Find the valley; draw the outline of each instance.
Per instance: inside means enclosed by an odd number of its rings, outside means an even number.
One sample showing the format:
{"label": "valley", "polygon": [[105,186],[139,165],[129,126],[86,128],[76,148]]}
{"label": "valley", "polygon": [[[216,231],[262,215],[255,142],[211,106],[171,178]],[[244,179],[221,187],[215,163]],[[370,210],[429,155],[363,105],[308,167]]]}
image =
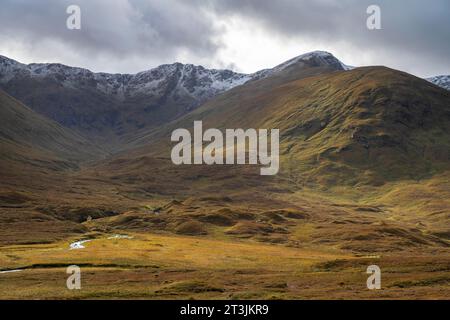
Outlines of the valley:
{"label": "valley", "polygon": [[[383,67],[348,68],[329,53],[313,52],[293,59],[274,68],[255,73],[251,79],[239,74],[229,75],[237,84],[187,104],[175,97],[178,91],[166,91],[167,95],[129,96],[103,89],[103,80],[111,77],[80,70],[70,86],[66,83],[73,73],[62,66],[47,65],[50,71],[41,70],[42,66],[13,66],[15,76],[1,85],[0,180],[0,299],[101,299],[105,298],[180,299],[440,299],[450,296],[450,134],[450,92],[406,73]],[[178,128],[191,128],[201,119],[204,129],[263,128],[280,130],[280,172],[275,176],[260,176],[261,165],[175,165],[171,160],[171,133]],[[67,291],[65,267],[78,264],[82,270],[82,290]],[[366,268],[372,264],[379,265],[382,271],[382,290],[368,290]],[[132,78],[155,75],[164,66]]]}

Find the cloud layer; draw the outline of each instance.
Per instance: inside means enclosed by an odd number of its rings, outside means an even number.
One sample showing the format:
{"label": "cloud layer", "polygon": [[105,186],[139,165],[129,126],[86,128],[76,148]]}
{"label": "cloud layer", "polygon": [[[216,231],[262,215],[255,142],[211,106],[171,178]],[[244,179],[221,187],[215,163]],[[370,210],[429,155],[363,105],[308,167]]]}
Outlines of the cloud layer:
{"label": "cloud layer", "polygon": [[[417,0],[320,0],[312,1],[290,0],[186,0],[80,0],[76,1],[58,0],[3,0],[0,15],[0,53],[27,62],[54,61],[91,68],[97,71],[122,72],[136,72],[164,63],[178,61],[202,64],[208,67],[233,67],[243,71],[252,72],[308,50],[322,49],[330,51],[350,65],[386,65],[422,76],[441,74],[450,74],[450,2],[446,0],[434,0],[432,4]],[[82,30],[68,30],[66,26],[66,7],[72,4],[80,5],[82,12]],[[370,30],[366,29],[367,7],[375,2],[382,8],[382,30]]]}

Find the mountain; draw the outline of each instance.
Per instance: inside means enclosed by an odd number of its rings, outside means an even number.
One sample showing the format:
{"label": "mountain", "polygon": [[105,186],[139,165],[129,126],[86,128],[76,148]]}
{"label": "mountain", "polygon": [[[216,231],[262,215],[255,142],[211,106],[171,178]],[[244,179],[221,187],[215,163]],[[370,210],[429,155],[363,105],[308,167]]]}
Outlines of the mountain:
{"label": "mountain", "polygon": [[383,67],[366,67],[353,70],[319,74],[304,78],[301,72],[297,73],[297,79],[290,70],[258,81],[252,81],[231,90],[209,101],[199,108],[166,126],[148,133],[129,143],[139,147],[151,143],[148,148],[139,148],[140,155],[154,153],[159,150],[158,156],[169,155],[170,132],[177,128],[192,129],[194,120],[202,120],[204,128],[279,128],[281,137],[281,152],[285,170],[289,168],[302,180],[329,186],[339,184],[382,184],[388,181],[409,178],[422,178],[448,169],[450,157],[450,136],[447,129],[450,124],[450,93],[434,86],[428,82],[408,74]]}
{"label": "mountain", "polygon": [[20,168],[17,170],[22,171],[26,168],[36,168],[41,171],[52,170],[56,171],[70,168],[74,169],[81,163],[88,160],[98,159],[105,155],[106,153],[89,142],[84,138],[68,129],[63,127],[57,123],[38,114],[4,92],[0,89],[0,124],[1,128],[0,135],[0,143],[1,147],[0,160],[1,164],[0,168],[3,178],[14,172],[14,168]]}
{"label": "mountain", "polygon": [[[368,67],[330,72],[326,67],[310,67],[305,77],[304,70],[287,70],[238,86],[210,100],[192,112],[163,126],[145,133],[129,143],[133,148],[114,155],[80,172],[80,177],[100,177],[105,186],[114,185],[114,197],[118,194],[150,207],[131,209],[131,213],[92,223],[98,227],[146,232],[153,230],[204,237],[235,238],[282,244],[322,244],[360,252],[414,250],[422,246],[448,248],[448,226],[450,155],[450,92],[409,74],[384,67]],[[258,166],[244,165],[174,165],[169,157],[174,144],[170,139],[172,131],[181,127],[192,131],[195,120],[202,120],[204,133],[208,128],[226,129],[239,128],[276,128],[280,130],[280,172],[275,176],[260,176]]]}
{"label": "mountain", "polygon": [[[4,57],[1,82],[18,96],[24,96],[39,106],[41,112],[69,127],[73,127],[86,136],[109,141],[120,140],[117,151],[126,148],[127,160],[134,156],[138,158],[150,154],[166,157],[168,153],[170,131],[178,127],[191,128],[194,120],[202,120],[205,127],[228,128],[280,128],[282,136],[282,158],[290,168],[297,162],[302,166],[291,170],[325,185],[336,183],[355,184],[381,184],[389,180],[426,176],[444,169],[448,160],[448,136],[445,132],[448,122],[448,93],[416,77],[383,67],[358,68],[354,69],[345,65],[328,52],[316,51],[292,59],[273,68],[247,75],[180,64],[166,65],[134,75],[95,74],[87,70],[52,64],[36,65],[24,65]],[[104,124],[94,133],[95,124]],[[187,107],[187,101],[194,103]],[[60,103],[65,105],[55,108]],[[206,101],[199,107],[202,100]]]}
{"label": "mountain", "polygon": [[317,74],[319,69],[321,73],[345,70],[346,66],[328,52],[317,51],[299,56],[271,69],[262,70],[253,74],[241,74],[226,70],[209,70],[200,66],[177,64],[163,65],[153,69],[135,74],[118,74],[94,73],[86,69],[70,67],[59,64],[32,64],[26,65],[0,55],[0,87],[39,113],[52,119],[64,126],[76,130],[83,135],[103,145],[110,150],[114,150],[123,145],[124,136],[128,137],[141,130],[148,130],[176,119],[193,110],[206,101],[224,92],[247,82],[274,76],[281,72],[285,75],[291,73],[296,77],[299,71],[305,76]]}
{"label": "mountain", "polygon": [[[0,239],[2,263],[0,272],[21,269],[22,284],[19,289],[6,292],[7,297],[60,297],[59,285],[55,287],[54,269],[67,266],[69,260],[88,267],[101,277],[81,298],[117,297],[117,286],[109,286],[112,271],[120,273],[123,297],[162,298],[267,298],[329,297],[329,292],[338,288],[337,297],[373,298],[361,280],[361,271],[373,264],[395,271],[395,276],[386,278],[387,297],[445,297],[449,261],[450,153],[450,92],[422,79],[384,67],[347,68],[328,53],[315,52],[294,59],[268,70],[239,78],[239,84],[195,106],[187,102],[198,101],[178,87],[185,65],[166,65],[160,88],[167,94],[147,93],[153,81],[142,79],[143,91],[131,97],[118,85],[100,87],[95,74],[86,78],[85,71],[47,65],[42,77],[30,74],[34,66],[18,67],[14,61],[6,60],[3,86],[25,98],[48,117],[39,114],[0,90]],[[275,176],[262,176],[256,165],[174,165],[170,158],[172,131],[179,128],[193,129],[194,120],[202,120],[204,128],[268,128],[280,129],[280,173]],[[35,273],[40,273],[41,291],[30,293],[28,283],[35,281]],[[82,251],[69,250],[70,243],[77,244],[81,240],[90,240]],[[5,275],[6,287],[14,289],[18,277]],[[114,154],[106,154],[90,142],[110,147]],[[145,288],[136,285],[136,279],[147,273]],[[119,75],[111,75],[111,84],[122,81]],[[331,283],[338,273],[344,276]]]}
{"label": "mountain", "polygon": [[334,71],[340,71],[351,70],[353,67],[348,66],[343,63],[331,54],[331,53],[323,51],[315,51],[300,55],[289,60],[270,69],[265,69],[257,72],[251,75],[252,80],[256,80],[265,78],[276,74],[282,72],[295,72],[295,70],[316,67],[324,67],[329,68]]}
{"label": "mountain", "polygon": [[425,79],[445,89],[450,90],[450,75],[440,75],[442,76],[437,76]]}
{"label": "mountain", "polygon": [[105,143],[115,142],[124,133],[145,127],[158,125],[184,114],[215,95],[243,83],[250,78],[246,75],[240,74],[227,70],[208,70],[202,67],[177,63],[170,65],[163,65],[153,69],[133,75],[127,74],[117,74],[95,73],[85,69],[69,67],[59,64],[33,64],[25,65],[4,57],[0,57],[0,87],[38,112],[56,121],[62,125],[76,130],[88,137],[97,139]]}
{"label": "mountain", "polygon": [[171,78],[175,78],[177,82],[172,84],[173,95],[187,94],[194,99],[205,100],[218,93],[248,81],[250,76],[233,72],[229,70],[209,70],[199,66],[178,63],[163,65],[153,69],[135,74],[120,74],[94,73],[86,69],[71,67],[60,64],[50,63],[25,65],[0,55],[0,82],[5,83],[19,77],[25,78],[40,79],[50,78],[59,82],[63,87],[72,88],[84,88],[88,86],[93,87],[100,92],[111,96],[121,101],[147,94],[157,94],[166,90]]}

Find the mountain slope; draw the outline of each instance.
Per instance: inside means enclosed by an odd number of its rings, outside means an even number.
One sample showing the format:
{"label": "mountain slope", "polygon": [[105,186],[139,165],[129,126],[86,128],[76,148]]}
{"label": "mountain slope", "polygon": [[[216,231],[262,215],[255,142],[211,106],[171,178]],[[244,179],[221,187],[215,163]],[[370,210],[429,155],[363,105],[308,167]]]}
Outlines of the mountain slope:
{"label": "mountain slope", "polygon": [[[349,70],[339,60],[329,53],[320,51],[316,51],[311,53],[302,55],[277,66],[272,69],[266,69],[258,72],[251,75],[252,79],[240,86],[231,89],[217,97],[205,103],[198,111],[196,109],[178,120],[185,121],[184,119],[196,120],[203,119],[207,122],[208,118],[204,115],[211,113],[218,113],[217,118],[221,121],[227,121],[233,123],[238,126],[250,118],[252,122],[263,114],[255,114],[256,118],[249,117],[246,112],[250,110],[241,109],[240,106],[245,103],[256,105],[260,99],[271,92],[275,88],[295,80]],[[156,136],[166,131],[160,128],[151,128],[142,130],[131,135],[126,136],[126,142],[127,148],[139,146],[147,144],[155,138],[151,138],[156,132]],[[173,124],[169,123],[161,126],[162,128],[166,127],[173,128]],[[236,107],[239,110],[231,110]],[[174,121],[175,125],[180,122]],[[217,127],[222,127],[219,123]]]}
{"label": "mountain slope", "polygon": [[2,177],[13,172],[12,168],[18,168],[19,171],[25,168],[35,168],[39,170],[60,170],[66,168],[75,168],[80,163],[87,160],[97,159],[105,155],[105,152],[95,147],[85,139],[77,134],[46,118],[36,113],[21,103],[4,92],[0,90],[0,123],[1,127],[0,136],[0,140],[1,150],[0,157]]}
{"label": "mountain slope", "polygon": [[[198,108],[164,125],[137,132],[130,123],[122,128],[121,138],[135,147],[75,171],[58,170],[63,167],[76,168],[70,152],[73,140],[63,128],[25,108],[13,107],[5,109],[5,146],[11,149],[3,154],[14,158],[0,161],[3,181],[16,171],[25,177],[0,191],[0,203],[2,207],[0,240],[9,243],[43,241],[70,236],[87,238],[118,234],[158,232],[243,242],[247,239],[298,248],[310,246],[368,254],[400,251],[421,254],[428,248],[436,255],[448,248],[449,166],[449,119],[450,93],[430,83],[407,74],[382,67],[358,68],[350,71],[327,55],[313,54],[285,64],[280,68],[259,78],[254,78],[211,99]],[[257,166],[176,166],[170,161],[170,134],[177,128],[192,128],[194,120],[202,120],[205,128],[279,128],[281,135],[281,170],[278,176],[261,177]],[[56,79],[45,78],[54,86],[54,98],[59,97],[61,83]],[[119,111],[117,130],[123,115],[120,109],[127,105],[121,102],[116,105]],[[37,123],[39,128],[34,135],[24,135]],[[42,173],[36,180],[27,173],[32,171]],[[33,113],[33,119],[22,123],[17,119],[28,119],[27,113]],[[5,104],[16,104],[15,100],[5,96]],[[144,118],[137,108],[134,119]],[[78,143],[73,143],[74,152],[79,149]],[[101,91],[98,96],[111,98]],[[334,260],[330,265],[339,269]],[[19,116],[12,112],[20,108]]]}
{"label": "mountain slope", "polygon": [[[428,82],[405,73],[383,67],[368,67],[345,71],[327,72],[305,77],[304,73],[284,72],[237,87],[209,101],[199,108],[167,125],[144,135],[133,142],[137,147],[102,161],[80,173],[80,178],[96,175],[107,185],[116,185],[114,192],[133,199],[145,207],[117,217],[95,222],[96,227],[146,231],[153,230],[200,236],[248,238],[258,241],[282,244],[322,244],[360,252],[411,250],[424,246],[448,248],[448,222],[450,159],[450,93]],[[172,131],[179,128],[192,129],[194,120],[203,120],[203,129],[264,128],[280,128],[280,173],[275,176],[260,176],[258,167],[246,165],[174,165],[170,158],[171,148],[176,144],[169,141]]]}
{"label": "mountain slope", "polygon": [[228,70],[209,70],[202,67],[189,64],[184,65],[180,63],[168,64],[135,74],[120,74],[94,73],[86,69],[66,66],[61,64],[51,63],[25,65],[0,55],[0,82],[5,83],[17,77],[27,77],[35,79],[53,78],[65,87],[83,87],[89,85],[95,88],[101,93],[108,94],[117,99],[122,100],[144,94],[154,94],[164,90],[164,82],[169,78],[175,76],[178,82],[174,94],[189,93],[193,98],[206,99],[218,92],[232,88],[249,80],[251,76],[232,72]]}
{"label": "mountain slope", "polygon": [[325,67],[329,68],[334,71],[350,70],[353,68],[344,64],[331,54],[331,53],[323,51],[313,51],[293,58],[270,69],[265,69],[257,72],[251,75],[252,80],[256,80],[265,78],[282,72],[286,74],[287,73],[297,73],[299,70],[317,67]]}
{"label": "mountain slope", "polygon": [[313,77],[302,78],[292,81],[292,74],[288,73],[249,83],[229,91],[207,103],[198,109],[165,127],[143,136],[133,142],[136,146],[155,143],[147,148],[137,149],[135,154],[156,152],[159,156],[169,156],[170,134],[176,128],[192,129],[194,120],[202,120],[204,128],[280,128],[284,174],[289,169],[299,176],[297,180],[311,180],[325,185],[344,184],[381,184],[389,180],[425,177],[449,168],[450,154],[450,136],[447,129],[450,124],[450,93],[411,75],[382,67],[367,67],[345,72],[327,73]]}
{"label": "mountain slope", "polygon": [[58,64],[35,64],[25,65],[0,55],[0,87],[10,94],[23,102],[39,113],[48,117],[67,127],[74,129],[90,138],[95,138],[99,143],[115,146],[123,133],[131,132],[140,128],[159,125],[186,113],[210,98],[230,88],[243,83],[250,77],[227,70],[208,70],[199,66],[176,64],[161,66],[135,75],[95,73],[85,69],[70,67]]}

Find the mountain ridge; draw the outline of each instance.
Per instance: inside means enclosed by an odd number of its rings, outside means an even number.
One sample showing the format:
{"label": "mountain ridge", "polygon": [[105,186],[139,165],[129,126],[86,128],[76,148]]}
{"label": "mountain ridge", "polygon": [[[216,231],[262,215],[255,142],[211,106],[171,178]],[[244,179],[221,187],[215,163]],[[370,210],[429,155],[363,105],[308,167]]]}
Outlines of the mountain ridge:
{"label": "mountain ridge", "polygon": [[315,51],[292,59],[271,69],[266,69],[249,75],[237,73],[229,70],[205,69],[204,67],[178,63],[164,65],[132,75],[122,74],[94,73],[86,69],[66,66],[61,64],[24,64],[5,57],[0,57],[0,88],[12,95],[34,110],[69,128],[74,129],[83,135],[112,150],[119,148],[123,145],[123,136],[146,128],[153,128],[171,121],[188,113],[214,97],[250,81],[256,81],[283,73],[288,73],[295,77],[298,73],[315,74],[309,70],[316,69],[322,72],[345,71],[344,65],[329,52]]}
{"label": "mountain ridge", "polygon": [[[350,70],[353,68],[346,65],[335,57],[329,52],[317,50],[303,54],[290,59],[272,68],[263,69],[253,73],[240,73],[227,69],[209,69],[199,65],[189,64],[185,64],[177,62],[170,64],[163,64],[153,68],[135,73],[117,73],[93,72],[86,68],[74,67],[58,63],[36,63],[24,64],[5,56],[0,55],[0,82],[6,82],[12,79],[15,73],[23,73],[35,78],[58,74],[70,79],[62,79],[77,81],[76,76],[83,76],[98,82],[97,86],[105,93],[112,93],[119,96],[130,90],[130,95],[140,92],[142,83],[150,83],[157,80],[159,76],[172,72],[175,69],[181,69],[183,77],[191,72],[203,74],[205,76],[210,76],[211,83],[211,87],[220,91],[225,91],[251,80],[260,79],[284,70],[289,67],[300,62],[317,59],[319,63],[325,64],[336,65],[343,70]],[[132,88],[123,88],[129,86]],[[152,89],[151,86],[146,89]],[[66,84],[70,85],[70,81]]]}
{"label": "mountain ridge", "polygon": [[[0,88],[4,90],[37,112],[73,130],[103,146],[107,150],[114,152],[127,147],[129,141],[138,139],[149,131],[171,122],[191,112],[210,100],[235,88],[253,82],[264,85],[264,79],[271,78],[267,83],[266,90],[270,90],[271,86],[291,80],[339,71],[347,72],[353,69],[343,63],[328,51],[314,51],[297,56],[269,69],[264,69],[251,74],[237,73],[229,70],[207,69],[201,66],[180,63],[166,64],[134,74],[112,74],[101,72],[96,73],[84,68],[72,67],[57,63],[25,64],[0,55]],[[444,83],[445,77],[438,77],[436,85]]]}
{"label": "mountain ridge", "polygon": [[450,75],[438,75],[440,76],[429,77],[431,78],[426,78],[426,80],[447,90],[450,90]]}
{"label": "mountain ridge", "polygon": [[[421,79],[402,72],[384,67],[363,67],[344,73],[327,73],[305,78],[291,79],[288,75],[283,84],[276,78],[265,79],[245,84],[209,101],[194,111],[157,130],[152,131],[129,143],[137,149],[126,151],[127,156],[134,153],[136,158],[149,154],[160,157],[168,153],[168,143],[172,131],[177,128],[192,129],[193,121],[202,119],[204,128],[280,128],[280,152],[286,163],[292,161],[283,156],[287,154],[303,165],[293,171],[311,172],[310,178],[315,177],[319,180],[326,176],[323,185],[332,185],[332,180],[350,184],[361,182],[372,184],[383,183],[387,178],[398,179],[426,176],[445,169],[450,156],[450,140],[444,129],[450,124],[449,93]],[[414,93],[419,88],[423,95]]]}
{"label": "mountain ridge", "polygon": [[48,76],[59,76],[62,84],[67,86],[76,85],[75,81],[95,81],[98,88],[104,93],[110,93],[123,100],[123,94],[128,94],[132,96],[140,93],[142,89],[155,90],[156,86],[143,86],[143,84],[155,84],[161,78],[177,71],[181,71],[181,76],[189,76],[189,73],[196,73],[203,77],[209,76],[211,88],[221,90],[230,88],[250,79],[244,74],[234,72],[230,70],[209,69],[191,64],[184,64],[176,62],[172,64],[165,64],[143,71],[133,74],[110,73],[100,72],[93,72],[88,69],[69,66],[58,63],[38,63],[24,64],[4,56],[0,56],[0,82],[7,82],[17,75],[24,76],[29,76],[35,78],[42,78]]}

